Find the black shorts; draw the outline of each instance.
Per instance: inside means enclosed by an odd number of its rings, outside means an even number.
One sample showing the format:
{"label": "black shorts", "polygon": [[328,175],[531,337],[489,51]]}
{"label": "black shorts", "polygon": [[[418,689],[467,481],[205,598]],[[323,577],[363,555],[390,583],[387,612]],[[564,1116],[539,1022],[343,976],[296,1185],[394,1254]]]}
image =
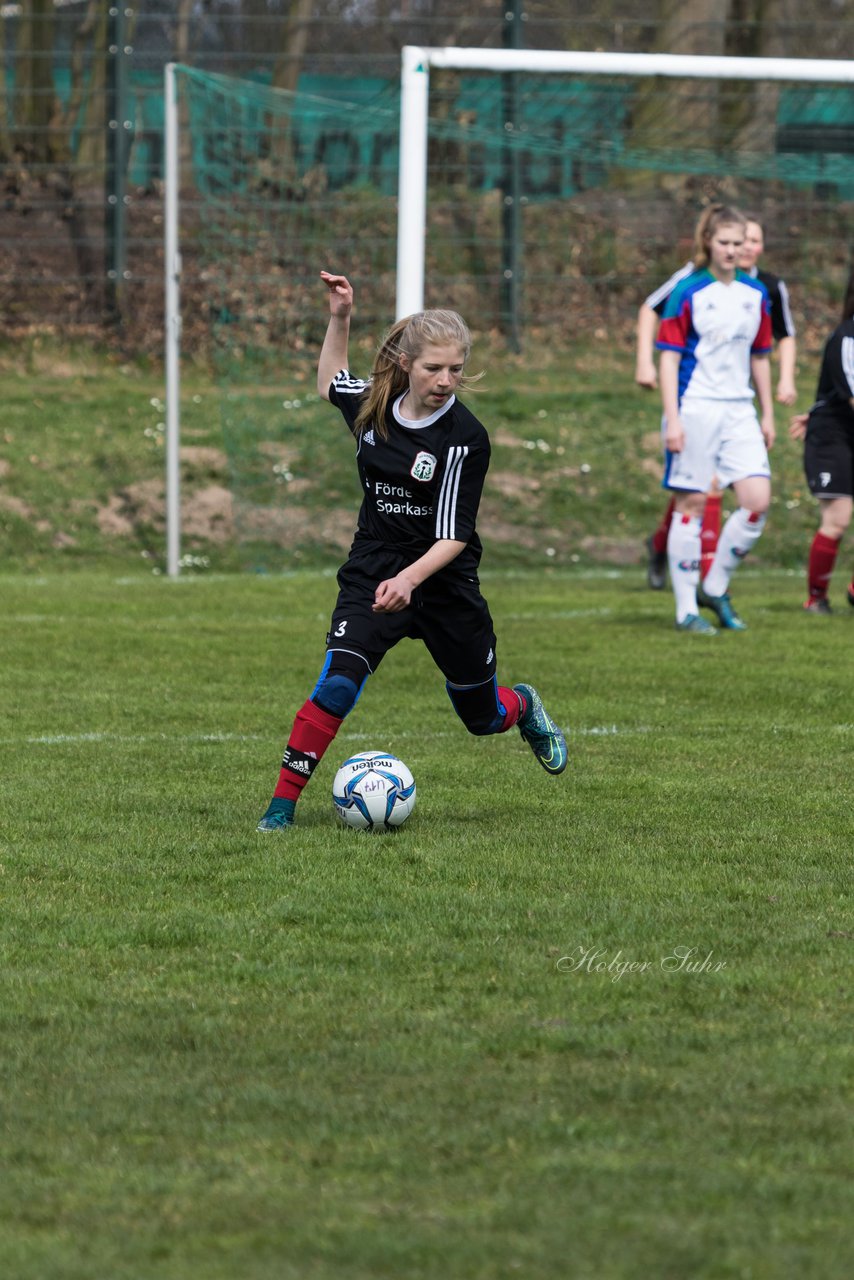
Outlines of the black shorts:
{"label": "black shorts", "polygon": [[804,470],[808,486],[813,495],[820,498],[854,497],[854,428],[848,423],[827,415],[810,415],[804,447]]}
{"label": "black shorts", "polygon": [[412,559],[390,552],[355,555],[338,572],[339,593],[327,639],[327,650],[346,650],[361,655],[373,673],[387,652],[403,638],[421,639],[448,682],[458,685],[476,685],[491,679],[496,670],[496,640],[491,617],[476,576],[470,573],[441,571],[429,578],[414,592],[409,607],[395,613],[374,613],[372,608],[379,583],[398,574]]}

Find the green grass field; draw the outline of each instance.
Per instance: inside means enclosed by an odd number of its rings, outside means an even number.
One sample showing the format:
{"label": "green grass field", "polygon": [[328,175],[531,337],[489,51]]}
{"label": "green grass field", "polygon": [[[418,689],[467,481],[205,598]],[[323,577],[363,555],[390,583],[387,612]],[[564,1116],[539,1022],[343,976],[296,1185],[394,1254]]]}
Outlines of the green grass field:
{"label": "green grass field", "polygon": [[[533,681],[570,735],[571,768],[557,780],[540,771],[518,736],[472,740],[453,715],[440,679],[418,645],[395,651],[372,680],[301,803],[299,827],[281,837],[256,836],[293,712],[314,684],[334,593],[332,574],[188,576],[172,583],[144,569],[5,573],[0,580],[2,986],[0,1268],[8,1280],[450,1280],[719,1280],[841,1280],[854,1272],[850,1219],[852,646],[854,609],[823,619],[801,613],[801,573],[745,567],[736,595],[751,630],[710,641],[673,632],[671,596],[647,591],[642,570],[485,572],[484,584],[498,628],[501,679]],[[329,797],[335,765],[353,750],[380,746],[408,762],[420,787],[415,815],[395,836],[358,835],[337,825]]]}

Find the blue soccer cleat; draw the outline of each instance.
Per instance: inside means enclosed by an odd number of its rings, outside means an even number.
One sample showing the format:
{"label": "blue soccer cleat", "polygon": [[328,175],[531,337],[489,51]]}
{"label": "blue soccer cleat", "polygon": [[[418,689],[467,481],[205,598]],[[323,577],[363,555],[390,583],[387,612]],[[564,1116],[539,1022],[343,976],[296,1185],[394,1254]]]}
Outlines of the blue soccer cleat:
{"label": "blue soccer cleat", "polygon": [[567,765],[567,749],[564,734],[548,714],[537,691],[527,684],[514,685],[514,690],[526,704],[517,723],[522,738],[531,748],[537,760],[548,773],[557,775],[563,772]]}
{"label": "blue soccer cleat", "polygon": [[295,825],[295,801],[281,798],[274,797],[271,801],[266,812],[257,824],[256,831],[263,833],[268,833],[287,829]]}
{"label": "blue soccer cleat", "polygon": [[728,592],[718,596],[708,595],[701,586],[697,592],[697,599],[700,606],[710,609],[715,613],[722,628],[727,630],[742,631],[747,630],[747,625],[739,616],[733,607]]}

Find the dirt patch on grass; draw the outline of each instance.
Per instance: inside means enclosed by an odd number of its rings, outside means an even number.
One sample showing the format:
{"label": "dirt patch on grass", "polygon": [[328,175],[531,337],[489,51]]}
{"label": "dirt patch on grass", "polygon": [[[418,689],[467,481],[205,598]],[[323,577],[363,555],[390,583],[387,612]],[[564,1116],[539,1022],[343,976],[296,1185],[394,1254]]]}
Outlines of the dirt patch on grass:
{"label": "dirt patch on grass", "polygon": [[280,547],[300,544],[306,537],[306,530],[311,530],[311,541],[337,548],[344,554],[349,549],[355,530],[355,514],[345,509],[334,509],[323,512],[293,504],[281,507],[238,506],[235,517],[235,524],[238,535],[244,541],[265,541]]}
{"label": "dirt patch on grass", "polygon": [[227,476],[229,469],[229,464],[227,455],[223,450],[208,446],[182,446],[179,452],[180,460],[184,474],[198,475]]}
{"label": "dirt patch on grass", "polygon": [[[355,527],[355,515],[345,508],[321,512],[290,502],[280,507],[250,505],[236,502],[231,491],[221,485],[213,484],[190,491],[185,490],[181,496],[181,536],[190,543],[222,546],[233,540],[267,542],[280,548],[302,543],[310,529],[312,541],[338,548],[343,554],[350,547]],[[96,518],[100,532],[109,538],[134,538],[144,529],[162,530],[165,524],[166,502],[163,481],[158,479],[139,482],[114,493],[105,505],[97,509]]]}
{"label": "dirt patch on grass", "polygon": [[[107,504],[98,509],[96,518],[100,532],[112,537],[134,537],[143,528],[162,529],[165,523],[166,505],[164,486],[162,480],[147,480],[124,488],[111,496]],[[189,539],[221,545],[231,540],[234,534],[233,498],[230,491],[221,485],[210,485],[181,496],[181,527],[183,535]]]}
{"label": "dirt patch on grass", "polygon": [[8,494],[0,494],[0,509],[23,520],[33,520],[35,513],[32,508],[23,500]]}
{"label": "dirt patch on grass", "polygon": [[594,561],[601,563],[625,566],[638,564],[641,557],[641,551],[638,541],[634,539],[624,539],[588,536],[582,539],[579,545],[581,550]]}
{"label": "dirt patch on grass", "polygon": [[538,491],[541,487],[541,481],[534,477],[524,476],[512,471],[496,471],[490,470],[488,484],[506,497],[520,497]]}

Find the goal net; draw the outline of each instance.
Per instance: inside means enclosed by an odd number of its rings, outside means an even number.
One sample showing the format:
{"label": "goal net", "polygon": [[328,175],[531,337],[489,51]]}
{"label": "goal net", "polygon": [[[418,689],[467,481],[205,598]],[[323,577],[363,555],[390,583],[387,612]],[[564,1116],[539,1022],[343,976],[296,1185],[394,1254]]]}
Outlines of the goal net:
{"label": "goal net", "polygon": [[[766,228],[765,266],[787,279],[803,341],[817,345],[835,316],[851,250],[854,197],[854,62],[773,64],[749,59],[682,59],[683,73],[670,61],[637,55],[575,55],[574,70],[547,61],[564,56],[458,50],[405,50],[403,79],[308,80],[292,95],[259,83],[179,68],[183,347],[212,356],[221,379],[223,428],[233,500],[233,535],[242,563],[263,569],[336,561],[349,541],[358,497],[345,476],[329,497],[329,475],[341,472],[333,415],[317,406],[313,371],[328,316],[318,273],[323,267],[347,273],[358,289],[351,362],[366,374],[377,339],[394,316],[425,305],[459,309],[481,339],[559,358],[592,343],[606,343],[630,370],[634,319],[644,296],[689,257],[694,221],[707,201],[722,199],[758,215]],[[352,507],[344,520],[331,510],[339,496]]]}

